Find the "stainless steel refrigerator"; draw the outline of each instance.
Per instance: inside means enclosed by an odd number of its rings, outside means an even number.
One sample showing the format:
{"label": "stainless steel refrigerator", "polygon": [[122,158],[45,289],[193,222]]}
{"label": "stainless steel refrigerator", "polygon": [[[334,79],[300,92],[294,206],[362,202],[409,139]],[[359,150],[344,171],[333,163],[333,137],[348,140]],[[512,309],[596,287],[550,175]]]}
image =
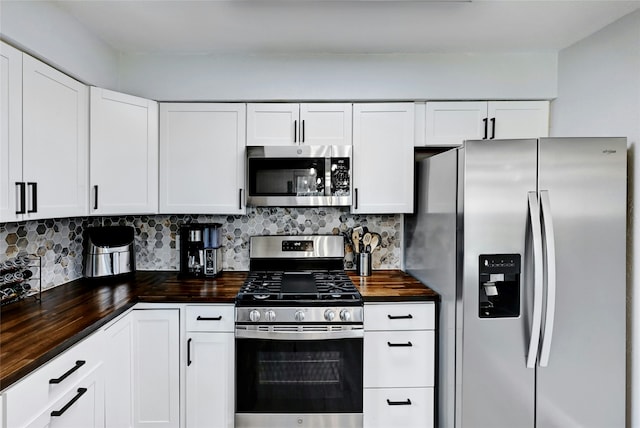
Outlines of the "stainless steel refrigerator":
{"label": "stainless steel refrigerator", "polygon": [[438,426],[464,428],[592,427],[606,428],[625,427],[626,259],[626,138],[543,138],[539,139],[466,141],[463,147],[432,156],[417,163],[417,205],[415,215],[405,217],[405,266],[409,272],[442,295],[439,323]]}

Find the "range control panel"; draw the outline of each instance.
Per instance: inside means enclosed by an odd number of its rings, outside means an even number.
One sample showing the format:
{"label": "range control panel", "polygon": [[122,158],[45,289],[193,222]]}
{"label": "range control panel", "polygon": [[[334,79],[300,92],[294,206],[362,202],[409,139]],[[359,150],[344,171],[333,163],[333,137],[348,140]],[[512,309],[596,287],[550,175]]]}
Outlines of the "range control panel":
{"label": "range control panel", "polygon": [[285,252],[314,252],[314,242],[310,240],[301,240],[299,241],[282,241],[282,251]]}

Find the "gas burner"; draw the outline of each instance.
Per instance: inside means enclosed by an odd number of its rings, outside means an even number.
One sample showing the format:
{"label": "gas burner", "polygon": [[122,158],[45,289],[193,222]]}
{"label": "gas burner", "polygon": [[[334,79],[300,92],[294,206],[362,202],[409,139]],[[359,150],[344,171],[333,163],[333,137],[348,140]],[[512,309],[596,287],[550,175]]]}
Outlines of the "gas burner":
{"label": "gas burner", "polygon": [[[250,318],[252,322],[325,322],[324,313],[333,315],[329,316],[331,323],[340,322],[334,316],[343,310],[363,306],[362,297],[344,269],[344,239],[340,236],[325,235],[321,236],[259,236],[251,238],[249,271],[245,282],[240,289],[236,297],[236,307],[242,307],[240,319]],[[314,308],[314,313],[321,314],[320,319],[313,318],[308,314],[302,313],[295,317],[296,308]],[[293,311],[290,318],[282,317],[288,310]],[[251,311],[257,311],[250,316]]]}

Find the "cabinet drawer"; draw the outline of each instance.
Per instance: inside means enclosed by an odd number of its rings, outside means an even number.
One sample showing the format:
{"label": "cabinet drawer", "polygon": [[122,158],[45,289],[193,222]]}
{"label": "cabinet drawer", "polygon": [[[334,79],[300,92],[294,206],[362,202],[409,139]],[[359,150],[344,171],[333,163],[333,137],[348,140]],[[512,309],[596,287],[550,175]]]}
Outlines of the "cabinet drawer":
{"label": "cabinet drawer", "polygon": [[74,346],[32,373],[7,390],[5,394],[5,404],[7,427],[23,426],[35,415],[49,407],[63,396],[68,394],[71,388],[101,363],[103,352],[103,334],[99,331]]}
{"label": "cabinet drawer", "polygon": [[396,332],[365,332],[364,343],[364,387],[429,387],[434,386],[434,375],[435,335],[434,331],[398,331]]}
{"label": "cabinet drawer", "polygon": [[234,332],[234,305],[221,304],[219,305],[191,305],[186,307],[186,327],[187,331],[201,331]]}
{"label": "cabinet drawer", "polygon": [[[105,428],[104,407],[104,379],[101,366],[99,366],[79,381],[59,399],[29,423],[25,428],[51,428],[55,427],[72,428]],[[12,424],[7,427],[13,428]]]}
{"label": "cabinet drawer", "polygon": [[364,389],[364,395],[363,412],[364,428],[385,428],[392,427],[415,428],[429,428],[434,426],[434,388],[386,388],[384,389]]}
{"label": "cabinet drawer", "polygon": [[424,303],[405,303],[383,304],[365,304],[364,323],[365,331],[384,330],[433,330],[435,327],[435,303],[430,302]]}

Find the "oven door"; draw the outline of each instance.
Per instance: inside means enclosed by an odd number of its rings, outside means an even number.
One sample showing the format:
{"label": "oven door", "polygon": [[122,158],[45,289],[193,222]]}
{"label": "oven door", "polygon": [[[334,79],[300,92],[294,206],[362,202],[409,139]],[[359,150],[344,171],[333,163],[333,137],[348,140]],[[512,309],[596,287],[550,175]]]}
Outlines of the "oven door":
{"label": "oven door", "polygon": [[[236,413],[254,413],[265,414],[284,413],[297,415],[308,414],[329,414],[344,413],[361,414],[363,403],[363,330],[354,330],[345,337],[332,339],[329,333],[266,333],[279,338],[243,338],[236,336]],[[305,335],[314,339],[304,339]]]}

